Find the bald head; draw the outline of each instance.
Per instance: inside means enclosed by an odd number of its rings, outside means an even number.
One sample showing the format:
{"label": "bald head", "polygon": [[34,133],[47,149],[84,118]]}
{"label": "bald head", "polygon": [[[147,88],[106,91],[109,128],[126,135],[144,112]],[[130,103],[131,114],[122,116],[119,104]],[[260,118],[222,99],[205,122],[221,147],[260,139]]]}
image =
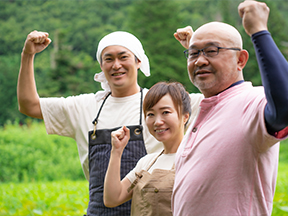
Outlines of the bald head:
{"label": "bald head", "polygon": [[193,34],[190,43],[190,47],[195,42],[201,40],[214,40],[212,41],[217,42],[223,46],[234,47],[243,49],[242,48],[243,44],[242,42],[242,38],[240,34],[237,29],[230,25],[225,23],[219,22],[212,22],[205,24],[198,28]]}
{"label": "bald head", "polygon": [[[200,27],[193,33],[190,41],[189,50],[191,54],[191,59],[189,55],[187,62],[187,66],[190,79],[195,86],[203,93],[205,97],[211,97],[226,89],[234,83],[243,79],[243,75],[242,70],[245,66],[249,56],[248,52],[242,48],[242,39],[240,34],[233,26],[219,22],[210,22]],[[218,46],[218,50],[214,48]],[[196,53],[196,57],[192,55]]]}

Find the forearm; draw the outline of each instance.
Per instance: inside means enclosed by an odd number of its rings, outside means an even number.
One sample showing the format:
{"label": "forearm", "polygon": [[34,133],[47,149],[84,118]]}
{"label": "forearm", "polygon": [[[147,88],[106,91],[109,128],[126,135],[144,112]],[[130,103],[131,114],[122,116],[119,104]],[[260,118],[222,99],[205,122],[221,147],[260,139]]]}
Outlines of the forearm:
{"label": "forearm", "polygon": [[272,134],[281,130],[288,126],[288,114],[287,110],[288,104],[288,65],[287,61],[277,47],[268,31],[262,31],[252,35],[252,37],[261,75],[263,85],[265,90],[265,94],[267,99],[267,106],[266,104],[264,115],[268,131]]}
{"label": "forearm", "polygon": [[128,188],[127,184],[123,184],[123,182],[121,182],[120,176],[121,156],[123,154],[115,153],[112,149],[108,167],[105,178],[104,185],[104,191],[103,198],[104,204],[108,207],[114,207],[119,205],[123,203],[128,200],[129,200],[127,189]]}
{"label": "forearm", "polygon": [[21,64],[19,72],[17,90],[17,94],[19,110],[20,112],[29,116],[42,119],[42,115],[40,107],[39,97],[37,92],[35,80],[34,75],[34,55],[22,53],[21,56]]}

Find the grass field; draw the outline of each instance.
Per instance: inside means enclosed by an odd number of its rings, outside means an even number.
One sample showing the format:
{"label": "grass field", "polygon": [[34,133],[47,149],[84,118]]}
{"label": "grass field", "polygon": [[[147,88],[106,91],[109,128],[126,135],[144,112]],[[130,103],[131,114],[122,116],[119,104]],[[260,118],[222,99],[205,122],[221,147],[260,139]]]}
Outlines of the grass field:
{"label": "grass field", "polygon": [[[0,184],[0,216],[38,216],[40,215],[45,216],[70,216],[83,215],[86,211],[89,199],[88,194],[88,181],[70,181],[66,180],[64,181],[36,183],[10,183]],[[288,216],[288,164],[280,163],[276,192],[274,199],[274,206],[272,216]]]}
{"label": "grass field", "polygon": [[72,181],[64,180],[66,181],[35,183],[6,183],[0,185],[0,216],[36,216],[40,215],[45,216],[79,216],[85,214],[89,199],[88,190],[88,181]]}
{"label": "grass field", "polygon": [[276,188],[276,192],[274,198],[273,205],[273,209],[272,216],[288,216],[288,164],[284,163],[280,163],[279,165],[278,172],[277,184]]}
{"label": "grass field", "polygon": [[[75,181],[67,180],[62,181],[42,182],[18,183],[0,183],[0,216],[40,216],[38,215],[46,216],[80,216],[86,213],[86,207],[87,209],[89,199],[88,194],[88,182],[84,180]],[[278,175],[276,191],[274,199],[274,206],[272,216],[288,216],[288,140],[287,140],[281,144],[279,169],[278,170]]]}

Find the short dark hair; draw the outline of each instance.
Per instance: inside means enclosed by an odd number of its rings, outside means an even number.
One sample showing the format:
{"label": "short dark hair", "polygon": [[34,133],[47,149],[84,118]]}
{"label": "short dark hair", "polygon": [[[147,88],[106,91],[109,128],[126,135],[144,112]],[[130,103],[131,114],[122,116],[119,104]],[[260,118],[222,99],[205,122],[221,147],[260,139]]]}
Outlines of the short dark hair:
{"label": "short dark hair", "polygon": [[146,118],[146,116],[148,111],[156,104],[157,104],[160,99],[167,94],[169,94],[177,111],[178,115],[178,116],[183,115],[187,113],[189,113],[189,118],[191,114],[191,108],[190,97],[188,93],[182,84],[178,82],[158,82],[150,88],[145,97],[143,103],[143,111]]}

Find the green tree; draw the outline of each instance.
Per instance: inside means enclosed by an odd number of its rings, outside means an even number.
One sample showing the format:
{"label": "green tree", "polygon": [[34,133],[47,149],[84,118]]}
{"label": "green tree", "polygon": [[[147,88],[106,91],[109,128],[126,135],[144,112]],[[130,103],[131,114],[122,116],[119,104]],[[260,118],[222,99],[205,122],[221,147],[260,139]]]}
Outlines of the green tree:
{"label": "green tree", "polygon": [[129,19],[129,27],[132,33],[138,37],[142,43],[150,62],[151,76],[147,78],[140,74],[139,82],[142,86],[149,87],[159,81],[178,81],[184,84],[189,92],[196,91],[194,87],[191,83],[188,76],[186,66],[186,60],[183,53],[184,48],[180,44],[174,37],[173,35],[177,28],[179,28],[181,23],[183,23],[183,19],[177,14],[180,14],[179,2],[173,1],[139,0],[134,2],[132,7],[130,8]]}
{"label": "green tree", "polygon": [[[34,29],[49,32],[52,42],[46,50],[36,55],[35,70],[37,87],[40,96],[64,96],[97,91],[101,86],[93,81],[93,74],[100,71],[95,55],[98,42],[103,36],[113,31],[120,30],[129,31],[137,36],[141,41],[150,60],[151,66],[151,77],[147,78],[140,72],[139,77],[140,86],[148,87],[161,80],[175,80],[183,83],[189,92],[197,91],[188,78],[186,63],[183,52],[184,48],[174,39],[173,34],[178,28],[190,25],[195,29],[204,23],[216,20],[227,22],[235,26],[242,34],[244,47],[250,52],[250,59],[244,70],[244,76],[246,80],[250,80],[256,85],[260,85],[261,81],[252,43],[250,38],[244,31],[237,10],[237,6],[243,0],[171,0],[167,1],[159,0],[112,0],[106,1],[84,0],[59,1],[47,0],[36,1],[26,0],[1,0],[0,5],[0,41],[1,87],[0,96],[2,105],[0,115],[0,125],[8,119],[12,120],[25,118],[17,110],[16,85],[20,62],[20,54],[27,34]],[[276,43],[287,57],[288,28],[286,28],[288,16],[287,12],[288,2],[283,0],[265,0],[270,8],[269,29]],[[57,53],[55,47],[57,43],[57,33],[59,37]]]}
{"label": "green tree", "polygon": [[25,118],[20,113],[18,110],[17,100],[16,93],[17,80],[19,67],[19,60],[20,56],[18,55],[9,56],[0,56],[0,66],[1,70],[0,77],[0,104],[1,102],[0,111],[0,126],[2,126],[6,123],[8,119],[20,119],[18,120]]}
{"label": "green tree", "polygon": [[[288,34],[287,29],[282,27],[287,25],[287,23],[283,15],[283,13],[279,13],[279,11],[276,6],[276,1],[272,1],[268,0],[270,1],[266,1],[266,3],[270,9],[270,11],[268,23],[268,29],[272,36],[275,42],[281,51],[286,57],[287,59],[287,47],[285,47],[283,42],[284,42],[288,41]],[[242,24],[239,26],[239,30],[242,36],[243,40],[243,45],[245,49],[249,52],[249,59],[247,64],[245,68],[244,69],[244,76],[245,80],[249,80],[250,81],[255,85],[262,85],[261,77],[259,71],[259,69],[256,57],[255,52],[250,36],[248,36],[245,32],[243,27]],[[239,23],[241,23],[241,19],[240,21],[239,19]]]}
{"label": "green tree", "polygon": [[246,49],[249,53],[249,59],[244,69],[243,70],[244,78],[245,80],[250,81],[255,85],[261,85],[261,80],[257,62],[253,45],[250,36],[248,36],[244,29],[242,25],[242,20],[239,16],[238,11],[238,6],[241,1],[221,0],[220,0],[218,6],[219,7],[221,16],[220,21],[227,23],[235,27],[240,33],[242,37],[243,41],[243,48]]}
{"label": "green tree", "polygon": [[182,1],[178,3],[180,4],[181,12],[179,15],[183,17],[183,27],[190,25],[195,30],[202,25],[208,22],[215,21],[221,21],[222,19],[221,10],[218,5],[219,4],[219,0],[212,0],[214,1],[206,0],[199,1],[197,0],[182,0]]}

